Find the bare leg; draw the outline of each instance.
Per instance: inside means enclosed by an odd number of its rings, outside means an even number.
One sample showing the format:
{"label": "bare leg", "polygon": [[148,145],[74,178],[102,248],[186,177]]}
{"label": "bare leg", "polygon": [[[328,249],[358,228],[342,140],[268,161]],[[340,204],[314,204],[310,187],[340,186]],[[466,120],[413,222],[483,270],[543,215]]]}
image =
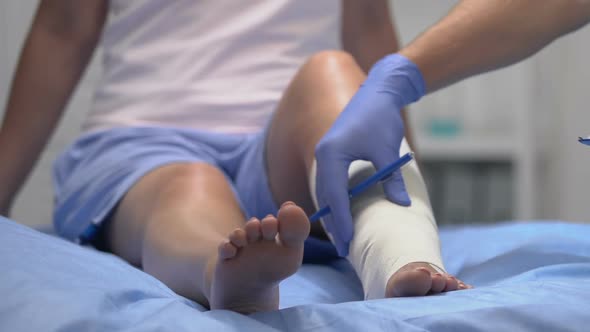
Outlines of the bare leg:
{"label": "bare leg", "polygon": [[[339,51],[328,51],[316,54],[303,66],[285,93],[273,120],[267,141],[267,158],[271,189],[276,200],[280,202],[290,200],[302,206],[308,214],[315,211],[309,192],[308,179],[314,158],[315,146],[337,117],[365,79],[365,75],[350,55]],[[409,263],[391,277],[387,285],[387,296],[409,296],[467,288],[450,276],[440,275],[430,264],[418,263]]]}
{"label": "bare leg", "polygon": [[[106,230],[106,237],[110,250],[159,279],[175,291],[204,305],[244,312],[278,309],[278,282],[295,272],[301,261],[303,239],[309,234],[308,220],[297,206],[289,206],[286,211],[280,210],[284,217],[264,222],[261,229],[259,221],[249,223],[244,232],[245,219],[232,191],[223,174],[214,167],[203,163],[190,164],[173,164],[156,169],[145,176],[129,191],[119,205]],[[240,242],[239,234],[247,232],[252,235],[247,247],[237,250],[237,255],[233,256],[228,251],[228,235]],[[262,254],[258,253],[263,247],[268,260],[273,260],[273,264],[262,267],[256,261]],[[271,243],[269,233],[278,232],[281,242]],[[256,278],[259,272],[265,276],[263,280]],[[255,234],[261,234],[265,237],[260,239]]]}

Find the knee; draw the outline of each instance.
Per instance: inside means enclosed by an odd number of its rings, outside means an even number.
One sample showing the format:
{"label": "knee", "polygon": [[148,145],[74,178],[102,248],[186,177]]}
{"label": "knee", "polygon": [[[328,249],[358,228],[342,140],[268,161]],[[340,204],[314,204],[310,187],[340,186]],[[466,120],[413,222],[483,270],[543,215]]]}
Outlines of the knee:
{"label": "knee", "polygon": [[176,164],[173,172],[175,177],[184,180],[197,180],[206,179],[212,177],[223,177],[223,173],[216,167],[212,165],[208,164],[204,162],[195,162],[193,163],[186,163]]}
{"label": "knee", "polygon": [[[347,52],[335,50],[329,50],[316,53],[310,57],[300,69],[291,82],[278,109],[278,113],[273,122],[285,124],[274,126],[278,129],[271,129],[271,137],[276,132],[287,130],[291,135],[294,131],[297,135],[303,130],[314,132],[323,133],[328,123],[332,123],[359,88],[366,76],[353,57]],[[310,135],[308,140],[315,141],[316,135]]]}
{"label": "knee", "polygon": [[305,65],[306,69],[310,70],[317,75],[327,75],[328,77],[332,77],[353,72],[356,74],[362,71],[351,54],[340,50],[327,50],[316,53],[309,58],[308,59]]}
{"label": "knee", "polygon": [[198,191],[202,188],[207,188],[226,181],[224,174],[217,168],[211,165],[204,163],[188,163],[184,164],[176,164],[169,166],[167,180],[162,183],[161,192],[174,196],[187,194],[187,192]]}

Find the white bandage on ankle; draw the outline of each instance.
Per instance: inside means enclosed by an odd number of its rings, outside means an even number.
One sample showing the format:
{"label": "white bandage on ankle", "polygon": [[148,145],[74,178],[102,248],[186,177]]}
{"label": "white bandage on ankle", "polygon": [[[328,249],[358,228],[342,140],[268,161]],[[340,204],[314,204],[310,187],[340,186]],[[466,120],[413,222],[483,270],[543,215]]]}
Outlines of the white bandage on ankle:
{"label": "white bandage on ankle", "polygon": [[[412,262],[423,262],[428,263],[440,272],[445,273],[440,253],[440,247],[436,223],[431,208],[425,184],[416,162],[412,161],[401,169],[405,184],[412,203],[410,207],[403,207],[393,203],[385,198],[382,185],[376,185],[352,200],[351,209],[354,225],[354,236],[351,242],[348,259],[353,266],[363,286],[365,299],[375,299],[384,297],[386,284],[391,276],[403,266]],[[350,185],[352,186],[366,178],[376,171],[370,162],[362,161],[354,161],[349,169]],[[315,188],[316,165],[314,161],[310,175],[310,187],[312,197],[317,208]],[[404,138],[400,152],[400,156],[410,151],[408,144]]]}

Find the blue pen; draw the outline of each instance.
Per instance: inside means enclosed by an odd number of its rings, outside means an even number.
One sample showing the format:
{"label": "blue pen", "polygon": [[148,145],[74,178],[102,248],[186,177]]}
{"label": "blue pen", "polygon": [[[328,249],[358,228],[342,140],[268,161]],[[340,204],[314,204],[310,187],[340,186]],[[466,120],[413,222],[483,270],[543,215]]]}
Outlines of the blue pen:
{"label": "blue pen", "polygon": [[581,143],[586,145],[590,145],[590,137],[588,138],[579,137],[578,140]]}
{"label": "blue pen", "polygon": [[[379,182],[384,180],[390,176],[397,170],[412,160],[414,153],[410,152],[401,157],[396,161],[390,164],[384,168],[378,171],[374,174],[363,181],[359,184],[348,190],[349,198],[352,198],[361,193],[371,186]],[[310,222],[316,222],[322,217],[332,212],[330,206],[325,206],[309,217]]]}

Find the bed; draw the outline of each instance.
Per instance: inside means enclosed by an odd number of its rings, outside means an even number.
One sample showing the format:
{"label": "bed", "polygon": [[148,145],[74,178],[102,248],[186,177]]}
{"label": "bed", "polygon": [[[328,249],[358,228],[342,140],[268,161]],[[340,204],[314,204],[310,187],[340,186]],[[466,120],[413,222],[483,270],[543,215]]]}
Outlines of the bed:
{"label": "bed", "polygon": [[405,298],[362,301],[362,289],[349,264],[343,260],[335,260],[325,265],[305,264],[297,273],[281,285],[281,310],[247,316],[223,310],[209,311],[197,304],[176,294],[156,279],[129,265],[115,256],[67,242],[0,217],[0,331],[315,331],[590,331],[590,225],[555,222],[506,223],[493,225],[441,229],[443,255],[449,271],[477,288],[421,298]]}

